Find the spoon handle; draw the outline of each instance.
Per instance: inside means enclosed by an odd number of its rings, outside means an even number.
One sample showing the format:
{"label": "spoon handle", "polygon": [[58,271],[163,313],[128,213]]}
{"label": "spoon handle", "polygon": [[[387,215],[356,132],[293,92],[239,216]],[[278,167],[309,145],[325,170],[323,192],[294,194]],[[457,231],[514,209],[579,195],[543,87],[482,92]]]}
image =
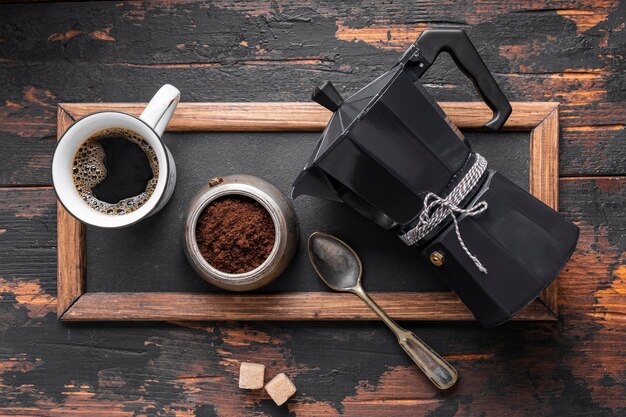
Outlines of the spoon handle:
{"label": "spoon handle", "polygon": [[458,376],[456,369],[415,335],[411,332],[400,328],[401,331],[398,337],[399,344],[437,388],[442,389],[446,389],[451,387],[456,383]]}
{"label": "spoon handle", "polygon": [[396,323],[373,301],[361,287],[354,288],[354,293],[364,300],[370,308],[380,316],[380,317],[395,334],[400,345],[408,355],[437,388],[442,389],[446,389],[451,387],[456,383],[458,376],[456,369],[420,339],[411,332],[403,328]]}

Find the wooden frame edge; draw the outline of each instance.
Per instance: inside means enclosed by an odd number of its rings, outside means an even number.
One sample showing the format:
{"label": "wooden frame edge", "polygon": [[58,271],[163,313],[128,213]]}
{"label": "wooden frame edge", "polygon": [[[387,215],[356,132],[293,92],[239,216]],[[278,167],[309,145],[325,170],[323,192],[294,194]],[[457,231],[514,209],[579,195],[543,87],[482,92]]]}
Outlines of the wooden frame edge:
{"label": "wooden frame edge", "polygon": [[[84,268],[86,260],[85,245],[85,229],[84,225],[72,217],[57,200],[57,225],[62,224],[66,227],[57,227],[57,315],[60,319],[73,304],[77,300],[85,293],[85,285]],[[57,141],[74,121],[73,117],[59,105],[57,112]]]}
{"label": "wooden frame edge", "polygon": [[[260,320],[281,321],[324,320],[330,321],[345,320],[378,320],[378,318],[362,301],[350,294],[326,292],[307,292],[280,294],[254,294],[225,296],[219,293],[169,293],[163,292],[153,293],[147,292],[121,293],[84,293],[62,316],[63,321],[193,321],[197,320],[216,321],[225,320],[260,321]],[[391,317],[398,320],[443,321],[475,321],[474,317],[453,292],[372,292],[371,296]],[[541,301],[536,300],[513,320],[554,320],[554,317]],[[233,301],[237,298],[246,299],[245,307]]]}
{"label": "wooden frame edge", "polygon": [[[274,295],[233,295],[227,299],[221,294],[167,293],[85,293],[84,267],[86,260],[84,240],[85,228],[58,203],[58,227],[58,270],[57,289],[58,295],[57,316],[62,321],[114,321],[223,320],[224,312],[228,311],[229,320],[372,320],[376,317],[362,302],[347,294],[311,292]],[[313,103],[180,103],[167,131],[321,131],[331,115],[328,111]],[[513,102],[513,113],[503,129],[518,131],[530,131],[531,176],[530,191],[549,206],[558,209],[558,103],[546,102]],[[373,297],[395,320],[443,321],[473,321],[474,317],[453,293],[443,292],[423,293],[374,293]],[[138,115],[146,105],[141,103],[59,103],[57,134],[58,139],[74,121],[90,113],[107,110],[122,111]],[[491,110],[481,102],[441,102],[440,105],[458,127],[464,129],[478,129],[491,118]],[[512,320],[557,320],[558,292],[558,280],[555,280],[543,293]],[[232,299],[239,297],[255,298],[256,302],[250,310],[232,309]],[[286,316],[280,305],[288,300],[299,314]],[[533,173],[547,169],[551,174],[546,178],[534,178]],[[442,320],[442,311],[433,307],[432,298],[445,307],[445,318]],[[340,304],[342,309],[323,308],[331,300]],[[219,314],[207,309],[206,305],[219,306]],[[407,303],[406,298],[413,298],[413,302]],[[400,304],[398,295],[404,295]]]}
{"label": "wooden frame edge", "polygon": [[[529,190],[534,195],[551,208],[558,211],[559,175],[559,103],[531,132],[531,157],[530,176],[531,180]],[[558,320],[558,289],[559,281],[557,277],[538,297]],[[532,175],[536,172],[548,173],[548,175]]]}
{"label": "wooden frame edge", "polygon": [[[321,131],[326,125],[331,115],[329,111],[315,103],[293,102],[253,102],[251,103],[179,103],[174,116],[167,127],[167,131]],[[513,111],[504,127],[505,130],[530,131],[539,125],[558,104],[550,102],[512,102]],[[492,112],[483,102],[439,102],[440,107],[447,113],[454,124],[467,129],[479,129],[492,118]],[[61,103],[61,107],[77,120],[89,114],[100,111],[121,111],[139,116],[147,103]]]}

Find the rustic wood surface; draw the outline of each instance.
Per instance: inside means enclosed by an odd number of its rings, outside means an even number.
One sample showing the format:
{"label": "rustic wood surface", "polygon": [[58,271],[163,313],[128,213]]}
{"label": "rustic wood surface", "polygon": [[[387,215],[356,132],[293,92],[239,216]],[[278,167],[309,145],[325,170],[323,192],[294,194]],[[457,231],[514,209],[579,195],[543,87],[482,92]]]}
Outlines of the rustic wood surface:
{"label": "rustic wood surface", "polygon": [[[86,277],[85,227],[68,213],[59,203],[57,213],[57,314],[61,320],[73,321],[206,320],[220,321],[231,320],[373,320],[378,318],[362,301],[350,295],[326,291],[322,293],[278,294],[272,296],[228,293],[203,295],[179,293],[134,293],[84,294]],[[267,103],[180,103],[168,126],[168,131],[322,131],[331,113],[315,103],[281,102]],[[552,208],[558,209],[558,104],[551,102],[522,103],[511,102],[512,112],[505,126],[508,130],[530,130],[530,192]],[[375,298],[379,305],[394,319],[431,321],[474,320],[473,316],[457,297],[447,291],[420,293],[378,293]],[[62,103],[58,110],[57,139],[61,138],[74,120],[105,109],[140,115],[146,104],[97,103]],[[481,102],[438,102],[452,120],[460,129],[481,127],[492,118],[492,111]],[[558,312],[558,279],[549,285],[532,304],[516,316],[516,320],[556,320]]]}
{"label": "rustic wood surface", "polygon": [[[610,0],[534,2],[469,1],[332,3],[317,1],[260,2],[191,1],[147,2],[24,3],[0,5],[0,139],[3,145],[0,160],[0,415],[75,416],[173,416],[306,415],[561,416],[617,416],[626,414],[626,206],[626,138],[624,2]],[[429,323],[409,325],[460,370],[461,380],[450,393],[436,392],[378,323],[165,323],[133,324],[58,323],[56,283],[56,201],[50,185],[50,161],[56,138],[56,104],[63,102],[127,102],[147,100],[162,83],[169,82],[180,88],[185,101],[307,101],[312,85],[330,78],[343,92],[352,92],[388,68],[424,28],[446,26],[465,28],[511,101],[560,101],[560,210],[581,228],[581,240],[559,288],[559,321],[539,323],[512,322],[488,331],[469,323]],[[243,393],[237,389],[236,376],[241,359],[266,363],[268,377],[284,371],[293,377],[300,391],[285,407],[275,408],[264,393]],[[437,100],[460,101],[477,99],[470,84],[446,57],[433,66],[424,81]]]}

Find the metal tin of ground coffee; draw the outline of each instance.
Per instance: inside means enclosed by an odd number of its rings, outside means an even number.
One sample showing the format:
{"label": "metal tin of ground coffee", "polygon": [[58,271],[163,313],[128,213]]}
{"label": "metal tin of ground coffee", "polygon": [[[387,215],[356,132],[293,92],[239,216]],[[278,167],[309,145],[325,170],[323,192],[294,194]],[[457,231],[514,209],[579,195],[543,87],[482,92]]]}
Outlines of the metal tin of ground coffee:
{"label": "metal tin of ground coffee", "polygon": [[[246,175],[233,175],[211,179],[192,199],[187,210],[184,224],[183,235],[185,253],[195,271],[208,282],[221,288],[236,291],[246,291],[256,289],[268,284],[278,277],[290,263],[296,251],[299,233],[297,219],[291,203],[275,186],[257,177]],[[250,270],[245,271],[258,263],[258,254],[249,253],[255,246],[260,246],[259,250],[263,250],[267,237],[261,225],[239,227],[235,223],[239,217],[242,222],[249,222],[250,215],[262,224],[263,217],[256,204],[249,204],[251,199],[266,211],[273,223],[275,233],[273,244],[269,253],[259,265]],[[239,246],[235,240],[236,236],[228,235],[238,230],[245,230],[249,235],[240,237],[243,241]],[[205,217],[209,215],[227,216],[222,218],[222,222],[212,222],[206,218],[201,221],[204,212]],[[224,250],[233,250],[232,254],[210,254],[206,252],[217,248]],[[240,255],[248,259],[237,262],[232,258],[233,253]],[[238,271],[235,273],[219,270],[216,265],[230,271]],[[206,236],[211,233],[218,234],[214,236]]]}

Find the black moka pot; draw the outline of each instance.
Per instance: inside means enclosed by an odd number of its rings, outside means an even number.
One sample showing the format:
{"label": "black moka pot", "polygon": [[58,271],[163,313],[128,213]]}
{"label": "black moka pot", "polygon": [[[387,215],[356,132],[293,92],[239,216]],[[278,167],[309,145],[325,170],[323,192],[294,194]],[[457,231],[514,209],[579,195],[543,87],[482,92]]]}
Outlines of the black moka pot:
{"label": "black moka pot", "polygon": [[494,326],[508,320],[530,303],[557,275],[572,254],[578,238],[578,228],[556,212],[493,170],[486,169],[486,160],[472,152],[469,143],[420,84],[419,79],[442,51],[449,53],[460,68],[473,82],[481,96],[493,112],[493,119],[483,127],[492,130],[501,129],[512,110],[509,103],[463,30],[427,30],[403,55],[395,66],[349,98],[344,100],[330,82],[314,90],[312,99],[334,112],[311,158],[294,183],[292,198],[305,194],[344,202],[382,227],[397,232],[407,244],[414,244],[420,248],[420,253],[449,285],[484,326]]}

